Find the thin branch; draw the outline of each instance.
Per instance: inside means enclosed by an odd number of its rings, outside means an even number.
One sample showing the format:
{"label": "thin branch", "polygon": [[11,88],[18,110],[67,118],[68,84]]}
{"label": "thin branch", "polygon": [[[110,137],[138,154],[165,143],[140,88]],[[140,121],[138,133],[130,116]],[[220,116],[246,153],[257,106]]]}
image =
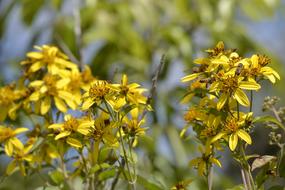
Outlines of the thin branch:
{"label": "thin branch", "polygon": [[[165,58],[166,57],[164,53],[161,57],[160,62],[160,63],[157,68],[153,76],[152,77],[152,86],[150,90],[150,93],[147,99],[147,104],[150,104],[152,100],[155,95],[157,88],[157,86],[158,78],[164,67],[166,61]],[[142,117],[143,119],[147,112],[147,111],[148,110],[144,110],[143,115],[142,113]]]}
{"label": "thin branch", "polygon": [[73,62],[77,64],[79,64],[79,61],[69,48],[63,40],[60,35],[56,34],[55,35],[55,39],[58,43],[60,47],[63,51],[70,59]]}

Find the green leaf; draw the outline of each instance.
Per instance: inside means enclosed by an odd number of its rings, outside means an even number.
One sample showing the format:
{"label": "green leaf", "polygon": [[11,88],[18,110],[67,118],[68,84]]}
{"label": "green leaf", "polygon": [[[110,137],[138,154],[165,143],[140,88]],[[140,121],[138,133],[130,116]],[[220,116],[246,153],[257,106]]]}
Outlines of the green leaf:
{"label": "green leaf", "polygon": [[90,169],[89,174],[90,175],[91,175],[95,173],[101,169],[106,169],[112,167],[110,165],[106,163],[101,163],[103,164],[97,164]]}
{"label": "green leaf", "polygon": [[137,183],[141,185],[147,190],[162,190],[165,189],[161,187],[153,182],[150,181],[150,180],[138,175],[137,178]]}
{"label": "green leaf", "polygon": [[64,177],[63,173],[57,170],[55,171],[53,171],[49,173],[49,175],[52,180],[55,184],[56,185],[58,185],[64,182]]}
{"label": "green leaf", "polygon": [[109,170],[106,170],[102,172],[98,175],[98,179],[101,181],[106,180],[115,176],[117,172],[115,168],[113,168]]}
{"label": "green leaf", "polygon": [[255,179],[258,190],[259,189],[262,187],[265,182],[269,177],[269,175],[267,175],[267,173],[269,169],[269,165],[268,164],[263,167],[262,168],[257,174]]}
{"label": "green leaf", "polygon": [[274,156],[268,155],[264,155],[262,156],[261,156],[255,159],[252,164],[251,169],[252,171],[256,169],[257,168],[263,167],[263,166],[272,161],[276,160],[276,157]]}
{"label": "green leaf", "polygon": [[235,186],[231,188],[225,189],[228,190],[244,190],[244,185],[238,185],[236,186]]}
{"label": "green leaf", "polygon": [[259,123],[270,122],[275,124],[284,130],[285,130],[285,129],[284,125],[275,118],[272,116],[261,116],[259,117],[255,117],[252,122],[255,123]]}

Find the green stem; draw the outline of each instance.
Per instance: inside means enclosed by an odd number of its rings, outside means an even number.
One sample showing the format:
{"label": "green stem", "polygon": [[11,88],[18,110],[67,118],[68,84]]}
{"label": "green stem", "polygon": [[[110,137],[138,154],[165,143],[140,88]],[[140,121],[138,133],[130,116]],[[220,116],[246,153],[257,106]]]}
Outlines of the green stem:
{"label": "green stem", "polygon": [[241,156],[240,163],[241,169],[241,173],[243,180],[244,185],[246,190],[255,190],[255,184],[252,175],[250,171],[250,167],[246,159],[245,149],[244,144],[241,144],[240,147],[240,152]]}
{"label": "green stem", "polygon": [[211,164],[210,165],[208,168],[207,175],[207,182],[208,190],[212,190],[213,180],[213,168]]}
{"label": "green stem", "polygon": [[133,172],[134,176],[133,183],[135,183],[137,179],[136,171],[136,167],[135,166],[133,157],[131,149],[132,149],[133,140],[131,143],[129,136],[128,137],[128,142],[129,152],[132,163]]}
{"label": "green stem", "polygon": [[135,190],[136,188],[134,181],[133,181],[131,173],[130,168],[128,161],[126,150],[124,144],[122,135],[121,130],[121,125],[119,129],[119,134],[120,138],[123,151],[124,157],[125,162],[126,164],[130,179],[130,182],[128,182],[132,185],[132,189]]}

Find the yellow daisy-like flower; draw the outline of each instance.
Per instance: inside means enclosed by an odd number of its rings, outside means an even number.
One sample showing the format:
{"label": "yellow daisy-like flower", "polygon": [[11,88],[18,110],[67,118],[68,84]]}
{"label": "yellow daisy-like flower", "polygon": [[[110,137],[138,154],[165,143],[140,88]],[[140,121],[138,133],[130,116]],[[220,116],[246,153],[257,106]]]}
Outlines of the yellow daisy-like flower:
{"label": "yellow daisy-like flower", "polygon": [[242,105],[248,107],[250,104],[249,100],[247,96],[243,90],[258,90],[262,87],[254,80],[248,81],[243,81],[244,78],[236,75],[232,75],[232,73],[228,73],[222,74],[224,73],[219,73],[216,77],[216,81],[212,83],[210,88],[209,91],[212,92],[217,93],[215,94],[219,95],[219,99],[217,103],[217,110],[221,110],[227,101],[231,98],[235,99],[236,100]]}
{"label": "yellow daisy-like flower", "polygon": [[43,68],[45,69],[46,68],[49,73],[53,74],[57,74],[60,69],[77,69],[77,65],[69,61],[67,56],[60,51],[57,47],[53,46],[44,45],[40,47],[39,46],[35,46],[35,48],[39,50],[38,52],[31,52],[27,53],[28,60],[21,62],[22,65],[27,65],[28,67],[28,73],[33,73],[38,71]]}
{"label": "yellow daisy-like flower", "polygon": [[33,102],[35,102],[36,106],[41,114],[44,115],[50,110],[51,106],[52,100],[54,100],[55,105],[59,111],[63,112],[67,112],[67,108],[66,104],[71,108],[74,110],[77,108],[76,98],[68,91],[63,89],[70,81],[67,77],[62,79],[57,76],[48,74],[42,79],[44,80],[37,80],[30,83],[29,86],[33,88],[34,92],[30,95],[29,100]]}
{"label": "yellow daisy-like flower", "polygon": [[111,122],[110,120],[110,116],[104,112],[102,112],[99,116],[99,117],[94,120],[91,126],[91,128],[89,134],[88,133],[89,138],[93,139],[97,142],[101,142],[102,141],[107,144],[111,146],[118,146],[118,142],[116,137],[114,134],[114,130],[117,126],[118,125],[114,122]]}
{"label": "yellow daisy-like flower", "polygon": [[33,156],[30,153],[31,150],[33,146],[31,145],[25,147],[23,146],[15,150],[12,157],[13,157],[13,159],[8,165],[6,169],[6,174],[9,175],[13,174],[16,170],[18,168],[19,168],[22,175],[25,176],[26,176],[26,169],[25,162],[30,162],[33,160]]}
{"label": "yellow daisy-like flower", "polygon": [[209,164],[214,164],[220,167],[222,167],[222,166],[219,160],[213,156],[210,146],[211,145],[207,145],[204,147],[199,147],[199,149],[202,154],[202,156],[194,159],[189,162],[189,166],[197,168],[198,172],[199,175],[202,176],[204,175]]}
{"label": "yellow daisy-like flower", "polygon": [[[219,132],[216,136],[212,138],[211,142],[213,143],[218,140],[224,138],[228,140],[229,147],[231,151],[234,151],[235,150],[238,143],[239,138],[240,139],[244,141],[248,144],[252,144],[252,140],[249,134],[242,128],[248,119],[252,117],[252,112],[251,112],[247,114],[240,113],[240,118],[229,116],[224,125],[224,127],[223,131]],[[237,115],[237,113],[234,114]]]}
{"label": "yellow daisy-like flower", "polygon": [[276,79],[280,80],[280,76],[279,75],[275,70],[268,66],[266,66],[270,63],[270,59],[266,56],[262,55],[252,55],[252,57],[246,61],[245,60],[244,69],[244,73],[246,76],[247,74],[250,79],[254,79],[256,77],[260,76],[264,77],[268,79],[273,83],[277,82],[276,81]]}
{"label": "yellow daisy-like flower", "polygon": [[110,89],[111,89],[115,92],[117,92],[120,96],[126,100],[126,102],[130,102],[132,104],[146,104],[147,100],[147,97],[143,95],[143,91],[144,92],[147,90],[143,88],[140,88],[140,85],[136,83],[134,83],[128,84],[128,79],[127,75],[124,74],[122,77],[121,82],[121,84],[112,84],[108,85]]}
{"label": "yellow daisy-like flower", "polygon": [[85,110],[89,109],[92,105],[96,104],[99,105],[103,100],[107,100],[107,96],[110,95],[111,90],[110,89],[108,85],[108,82],[104,80],[95,80],[91,85],[88,91],[83,94],[83,100],[82,109]]}
{"label": "yellow daisy-like flower", "polygon": [[12,156],[14,150],[18,149],[22,149],[23,148],[23,144],[22,143],[16,136],[21,133],[28,131],[28,128],[19,128],[13,129],[9,127],[1,126],[0,127],[0,143],[3,143],[4,145],[5,152],[8,156]]}
{"label": "yellow daisy-like flower", "polygon": [[85,124],[87,123],[86,122],[82,120],[78,119],[75,118],[70,115],[65,115],[64,120],[66,121],[63,123],[56,123],[49,126],[48,128],[51,129],[55,130],[56,133],[55,140],[63,139],[64,138],[68,144],[76,148],[80,148],[83,146],[81,142],[77,139],[72,137],[73,135],[77,135],[80,134],[85,136],[88,135],[88,134],[90,130],[90,126]]}
{"label": "yellow daisy-like flower", "polygon": [[131,137],[135,137],[140,136],[145,134],[145,130],[148,128],[142,128],[142,126],[145,122],[145,120],[139,118],[140,114],[139,108],[135,108],[130,111],[130,118],[126,115],[123,119],[123,129],[124,133],[130,135]]}
{"label": "yellow daisy-like flower", "polygon": [[15,88],[13,85],[9,85],[1,88],[0,89],[0,110],[1,108],[0,117],[0,121],[4,121],[6,119],[7,115],[12,119],[15,119],[16,117],[16,111],[20,106],[20,104],[15,102],[22,97],[19,91],[15,90]]}

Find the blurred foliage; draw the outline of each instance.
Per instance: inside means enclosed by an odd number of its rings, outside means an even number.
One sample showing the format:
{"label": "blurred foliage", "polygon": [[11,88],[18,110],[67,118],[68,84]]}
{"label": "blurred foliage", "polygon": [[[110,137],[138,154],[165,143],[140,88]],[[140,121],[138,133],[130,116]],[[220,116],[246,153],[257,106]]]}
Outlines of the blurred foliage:
{"label": "blurred foliage", "polygon": [[[47,39],[45,43],[58,45],[66,53],[78,61],[91,66],[93,74],[102,78],[112,78],[117,77],[116,73],[124,72],[129,74],[131,80],[144,82],[149,86],[153,72],[156,68],[163,53],[167,55],[167,63],[160,77],[156,96],[160,99],[154,98],[154,106],[155,110],[149,120],[156,124],[151,125],[148,133],[152,136],[143,140],[142,160],[138,168],[143,168],[141,175],[151,178],[154,182],[167,188],[185,179],[195,176],[187,165],[187,160],[194,155],[193,140],[180,141],[177,125],[180,129],[183,125],[181,121],[181,107],[177,104],[183,93],[177,82],[184,73],[177,73],[181,67],[188,69],[192,66],[192,58],[200,54],[202,50],[222,39],[230,47],[237,47],[240,53],[244,54],[254,51],[263,52],[271,56],[268,49],[263,48],[249,37],[247,31],[239,20],[262,20],[275,14],[282,4],[277,0],[178,0],[174,1],[168,0],[71,0],[1,0],[0,5],[0,36],[1,44],[4,40],[8,23],[20,8],[21,18],[26,28],[30,29],[31,36],[27,43],[21,45],[28,48],[24,51],[32,50],[32,45],[41,42],[42,36],[46,35]],[[231,187],[233,183],[222,172],[213,189],[225,189]],[[198,180],[191,184],[191,189],[202,189],[206,185]],[[77,23],[81,23],[81,33],[77,36],[75,32],[78,27]],[[274,57],[272,62],[279,63],[278,57]],[[80,15],[80,22],[76,19],[77,11]],[[1,187],[10,182],[4,181]],[[9,59],[4,62],[9,63]]]}

